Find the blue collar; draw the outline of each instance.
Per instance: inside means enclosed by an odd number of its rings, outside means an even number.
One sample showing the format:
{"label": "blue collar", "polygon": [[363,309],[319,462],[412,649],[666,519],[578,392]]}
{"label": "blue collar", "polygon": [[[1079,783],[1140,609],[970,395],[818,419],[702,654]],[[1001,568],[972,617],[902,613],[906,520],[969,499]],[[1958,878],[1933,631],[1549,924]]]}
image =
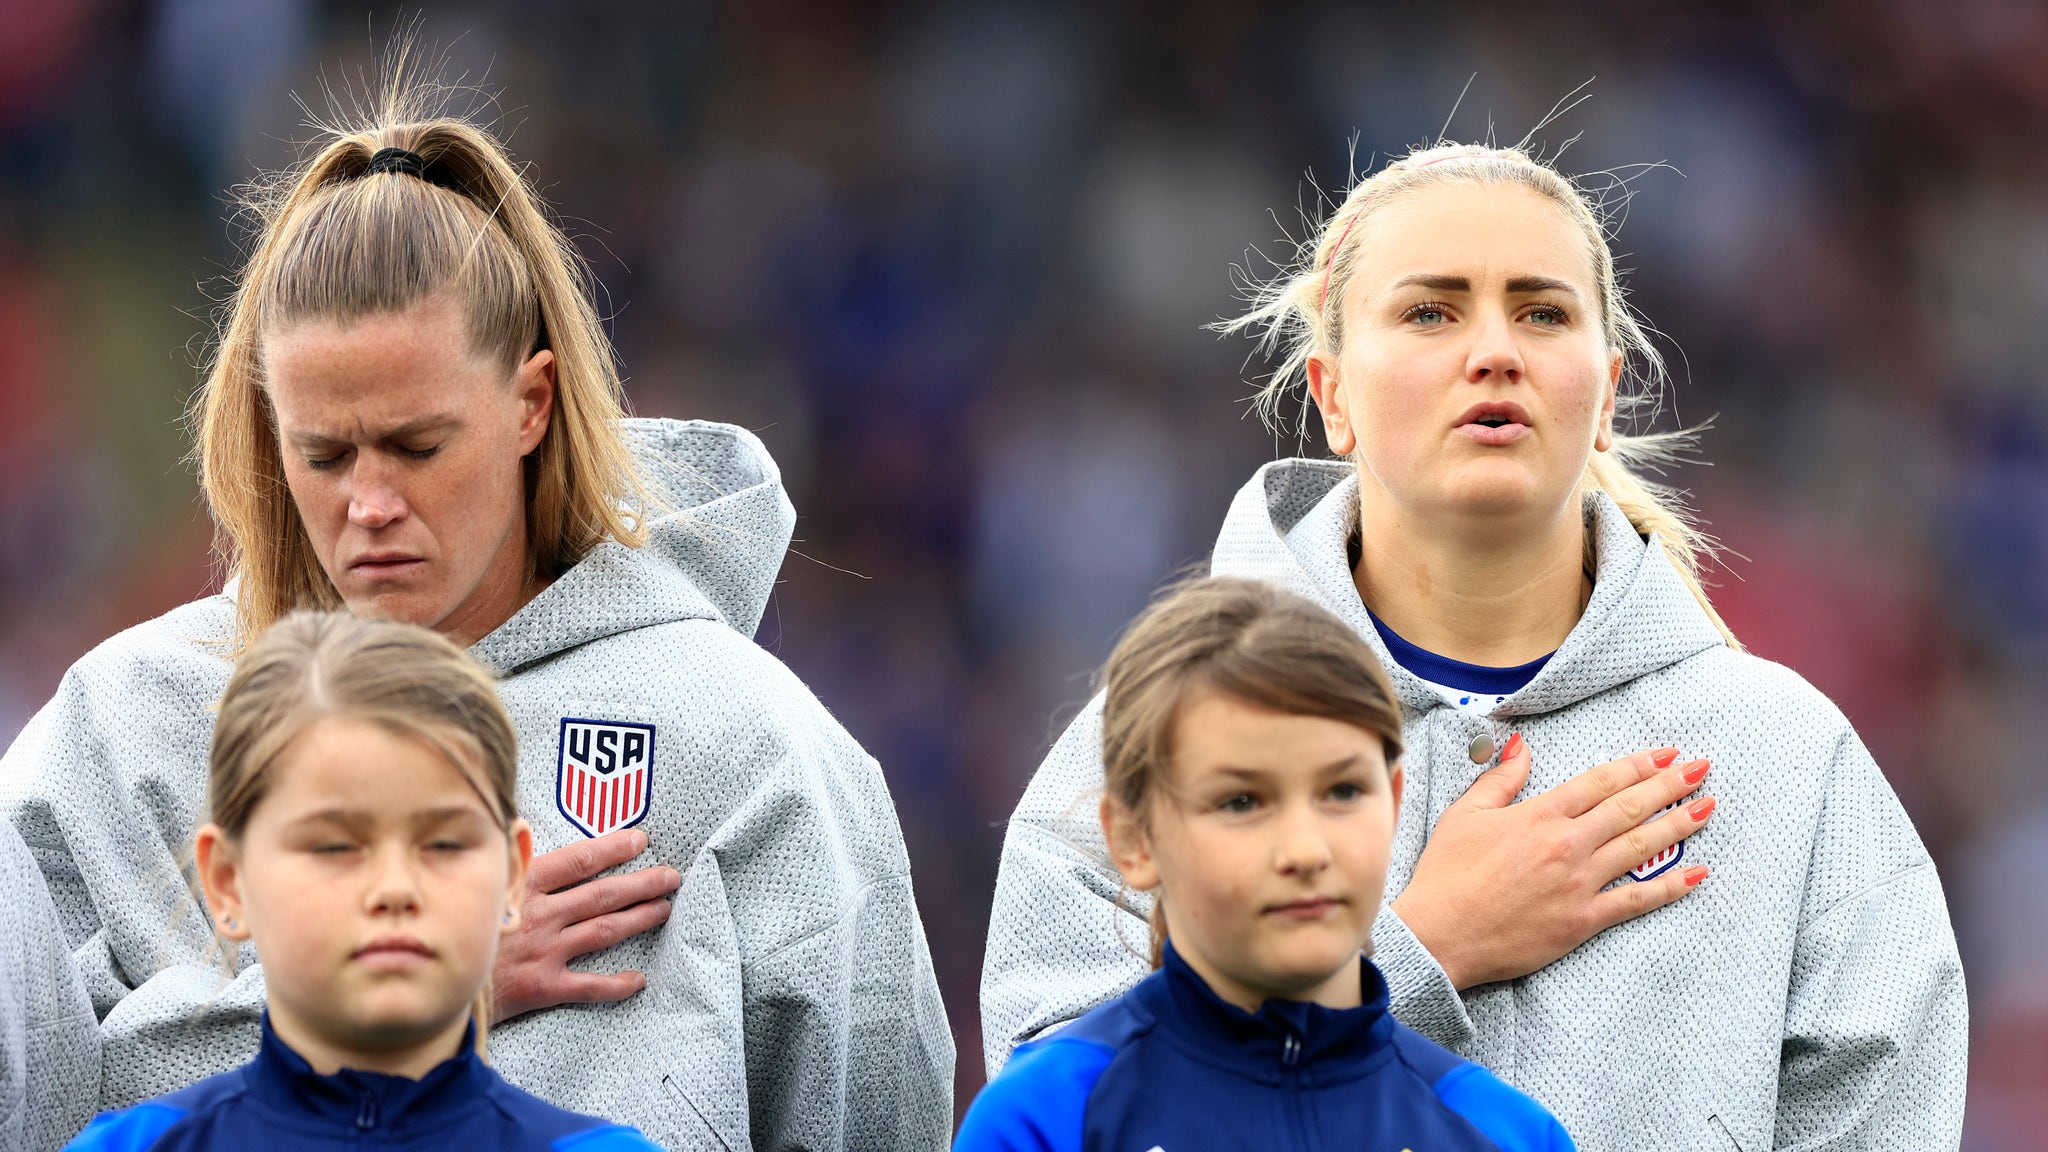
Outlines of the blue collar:
{"label": "blue collar", "polygon": [[1392,1056],[1393,1020],[1386,982],[1370,960],[1360,958],[1363,1006],[1352,1009],[1333,1009],[1306,1002],[1269,999],[1253,1014],[1218,997],[1204,980],[1181,958],[1169,940],[1164,950],[1162,969],[1132,991],[1158,1022],[1160,1030],[1180,1037],[1209,1062],[1259,1080],[1270,1081],[1313,1068],[1317,1080],[1342,1080],[1368,1071]]}
{"label": "blue collar", "polygon": [[1546,655],[1521,666],[1499,667],[1471,664],[1447,658],[1419,647],[1397,635],[1368,608],[1367,614],[1394,661],[1420,679],[1459,691],[1492,696],[1508,696],[1530,683],[1552,656]]}
{"label": "blue collar", "polygon": [[243,1069],[253,1097],[289,1115],[304,1116],[318,1126],[347,1126],[365,1130],[429,1130],[460,1119],[480,1105],[498,1075],[475,1054],[473,1021],[457,1053],[419,1079],[348,1069],[323,1077],[274,1033],[267,1011],[263,1014],[259,1055]]}

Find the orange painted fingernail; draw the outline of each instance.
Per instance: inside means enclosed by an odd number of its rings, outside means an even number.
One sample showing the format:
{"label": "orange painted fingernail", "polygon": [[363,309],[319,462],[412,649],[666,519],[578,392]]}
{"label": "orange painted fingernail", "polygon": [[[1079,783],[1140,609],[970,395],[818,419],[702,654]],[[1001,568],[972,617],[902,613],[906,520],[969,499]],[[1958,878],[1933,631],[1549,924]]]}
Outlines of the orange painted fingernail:
{"label": "orange painted fingernail", "polygon": [[1514,732],[1510,737],[1501,754],[1500,758],[1503,762],[1512,758],[1522,750],[1524,742],[1520,732]]}
{"label": "orange painted fingernail", "polygon": [[1689,887],[1696,886],[1708,876],[1710,870],[1702,865],[1688,869],[1684,874],[1683,878],[1685,885]]}
{"label": "orange painted fingernail", "polygon": [[1659,769],[1667,767],[1677,758],[1678,750],[1674,747],[1667,747],[1651,752],[1652,763]]}
{"label": "orange painted fingernail", "polygon": [[1688,815],[1695,821],[1702,821],[1713,811],[1716,805],[1716,800],[1710,796],[1699,800],[1688,807]]}
{"label": "orange painted fingernail", "polygon": [[1685,766],[1682,771],[1682,779],[1689,784],[1697,784],[1703,780],[1709,769],[1709,761],[1705,759],[1698,759]]}

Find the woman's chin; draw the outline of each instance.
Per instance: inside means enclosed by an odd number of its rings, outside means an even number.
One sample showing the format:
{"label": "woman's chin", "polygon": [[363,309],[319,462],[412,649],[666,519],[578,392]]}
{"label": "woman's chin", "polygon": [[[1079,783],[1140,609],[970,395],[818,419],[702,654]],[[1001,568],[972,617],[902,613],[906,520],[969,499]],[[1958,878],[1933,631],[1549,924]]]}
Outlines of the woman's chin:
{"label": "woman's chin", "polygon": [[1460,471],[1442,488],[1439,503],[1441,513],[1464,519],[1495,521],[1513,521],[1555,508],[1570,498],[1576,482],[1561,484],[1534,474],[1513,461],[1482,461]]}
{"label": "woman's chin", "polygon": [[430,589],[406,587],[379,587],[375,588],[352,588],[344,590],[344,604],[350,613],[360,618],[386,620],[433,628],[450,613],[444,602],[447,598]]}

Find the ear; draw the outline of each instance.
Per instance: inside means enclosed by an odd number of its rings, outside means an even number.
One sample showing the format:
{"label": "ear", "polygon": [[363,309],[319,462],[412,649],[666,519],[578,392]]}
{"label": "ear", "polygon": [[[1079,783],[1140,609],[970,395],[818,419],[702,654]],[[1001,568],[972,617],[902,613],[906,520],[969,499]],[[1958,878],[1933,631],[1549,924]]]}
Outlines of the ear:
{"label": "ear", "polygon": [[523,901],[533,854],[533,838],[530,826],[525,820],[516,818],[508,830],[510,863],[504,912],[501,922],[501,935],[509,935],[521,925]]}
{"label": "ear", "polygon": [[519,437],[521,456],[535,451],[546,434],[551,419],[556,387],[556,363],[552,350],[542,348],[526,360],[514,374],[517,396],[521,406]]}
{"label": "ear", "polygon": [[195,835],[194,852],[196,868],[208,908],[214,920],[216,933],[222,938],[237,942],[248,940],[251,935],[240,885],[239,850],[219,825],[208,823],[200,828]]}
{"label": "ear", "polygon": [[1128,886],[1141,891],[1148,891],[1158,887],[1160,878],[1148,835],[1138,816],[1112,797],[1104,796],[1100,806],[1100,818],[1111,857]]}
{"label": "ear", "polygon": [[1389,784],[1392,800],[1391,810],[1394,822],[1398,827],[1399,815],[1405,787],[1405,773],[1402,764],[1398,761],[1389,768]]}
{"label": "ear", "polygon": [[1618,388],[1623,369],[1624,353],[1617,349],[1611,353],[1609,378],[1601,408],[1594,449],[1601,452],[1608,451],[1612,445],[1612,426],[1617,404]]}
{"label": "ear", "polygon": [[1334,360],[1323,353],[1315,353],[1308,358],[1304,366],[1309,392],[1321,416],[1328,444],[1332,454],[1348,457],[1357,447],[1357,436],[1348,414],[1348,409]]}

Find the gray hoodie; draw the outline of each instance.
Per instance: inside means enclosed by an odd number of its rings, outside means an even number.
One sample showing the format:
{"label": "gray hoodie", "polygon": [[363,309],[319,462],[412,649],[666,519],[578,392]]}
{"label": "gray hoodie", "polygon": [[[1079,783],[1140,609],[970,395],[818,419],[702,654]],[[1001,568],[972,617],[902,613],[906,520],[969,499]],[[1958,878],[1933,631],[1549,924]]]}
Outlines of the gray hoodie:
{"label": "gray hoodie", "polygon": [[5,912],[0,914],[0,1150],[55,1148],[85,1124],[94,1112],[95,1097],[76,1088],[98,1082],[98,1023],[66,948],[63,930],[32,856],[12,827],[0,821],[0,892],[5,892]]}
{"label": "gray hoodie", "polygon": [[[1460,710],[1391,661],[1354,588],[1346,554],[1359,499],[1354,467],[1337,461],[1284,460],[1263,467],[1235,498],[1213,556],[1213,573],[1273,580],[1314,598],[1354,628],[1387,666],[1404,709],[1407,783],[1386,890],[1389,901],[1405,887],[1431,828],[1485,767],[1468,754],[1474,738],[1524,733],[1535,755],[1525,799],[1607,759],[1665,744],[1713,761],[1709,790],[1722,801],[1712,821],[1683,845],[1683,861],[1711,864],[1713,876],[1680,902],[1610,929],[1531,976],[1458,991],[1398,917],[1382,908],[1372,945],[1402,1021],[1492,1070],[1548,1106],[1587,1152],[1955,1149],[1960,1141],[1967,1042],[1963,977],[1936,870],[1893,792],[1840,711],[1792,671],[1726,646],[1653,537],[1645,541],[1604,494],[1589,495],[1585,511],[1598,556],[1595,590],[1579,624],[1533,680],[1484,717]],[[1126,912],[1094,818],[1101,777],[1099,695],[1058,741],[1021,800],[1006,833],[982,985],[985,1058],[992,1074],[1016,1044],[1118,994],[1144,975],[1145,900]]]}
{"label": "gray hoodie", "polygon": [[[950,1139],[953,1048],[916,907],[897,818],[880,769],[786,668],[751,641],[795,522],[774,464],[752,434],[719,424],[634,420],[629,428],[644,473],[675,512],[655,522],[643,550],[605,542],[470,651],[496,674],[521,738],[520,807],[542,852],[636,821],[652,845],[629,869],[666,862],[683,874],[668,923],[578,963],[589,971],[644,970],[649,986],[618,1004],[560,1006],[513,1019],[491,1031],[492,1062],[513,1082],[561,1106],[631,1124],[671,1148],[939,1149]],[[203,804],[210,714],[230,671],[219,647],[232,627],[232,601],[214,595],[116,636],[80,660],[0,762],[0,808],[36,853],[102,1025],[101,1108],[121,1107],[239,1064],[255,1054],[263,995],[261,964],[247,947],[232,980],[214,960],[211,931],[182,870]]]}

